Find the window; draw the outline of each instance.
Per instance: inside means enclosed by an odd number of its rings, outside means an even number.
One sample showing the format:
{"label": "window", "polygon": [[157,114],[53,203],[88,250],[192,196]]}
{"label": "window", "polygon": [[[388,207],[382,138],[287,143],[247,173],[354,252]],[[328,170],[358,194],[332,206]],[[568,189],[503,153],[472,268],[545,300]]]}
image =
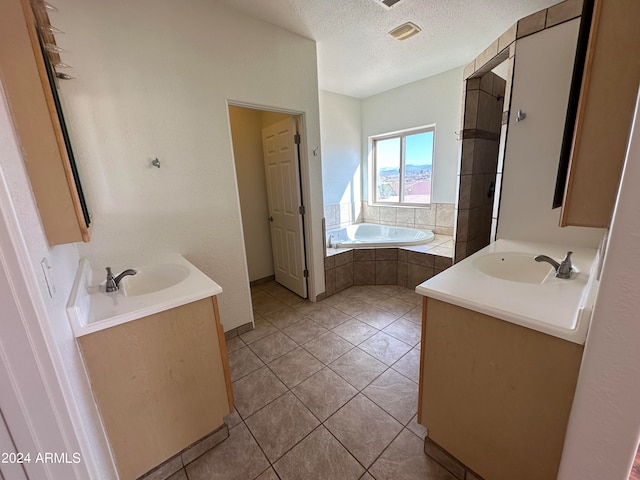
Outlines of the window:
{"label": "window", "polygon": [[395,134],[386,135],[373,138],[373,157],[374,203],[404,205],[430,205],[431,195],[432,163],[433,159],[435,127],[428,127]]}

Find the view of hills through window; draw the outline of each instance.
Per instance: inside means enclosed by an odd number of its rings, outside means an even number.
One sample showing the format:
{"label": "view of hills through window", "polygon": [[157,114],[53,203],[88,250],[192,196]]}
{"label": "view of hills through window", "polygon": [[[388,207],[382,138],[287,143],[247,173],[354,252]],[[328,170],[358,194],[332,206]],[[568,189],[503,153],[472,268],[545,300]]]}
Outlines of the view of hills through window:
{"label": "view of hills through window", "polygon": [[418,133],[403,135],[377,140],[375,142],[376,174],[376,201],[387,203],[430,204],[431,195],[431,186],[433,151],[434,129]]}

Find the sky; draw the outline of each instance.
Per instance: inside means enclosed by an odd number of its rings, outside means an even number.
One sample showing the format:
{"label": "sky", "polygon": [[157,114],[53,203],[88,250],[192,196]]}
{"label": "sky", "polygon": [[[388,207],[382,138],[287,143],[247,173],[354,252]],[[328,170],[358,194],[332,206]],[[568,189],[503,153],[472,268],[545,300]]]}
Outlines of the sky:
{"label": "sky", "polygon": [[[406,136],[406,159],[405,163],[408,165],[432,165],[433,148],[434,132],[430,131],[412,135]],[[376,150],[377,156],[376,161],[378,169],[387,168],[398,168],[399,164],[400,148],[400,139],[399,137],[376,141]]]}

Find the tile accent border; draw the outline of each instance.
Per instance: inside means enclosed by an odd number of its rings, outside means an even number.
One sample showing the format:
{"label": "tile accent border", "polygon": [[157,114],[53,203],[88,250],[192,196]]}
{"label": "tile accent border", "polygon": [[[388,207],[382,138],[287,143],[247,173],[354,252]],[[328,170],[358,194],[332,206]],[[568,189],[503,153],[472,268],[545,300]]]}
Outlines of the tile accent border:
{"label": "tile accent border", "polygon": [[220,427],[190,445],[169,459],[145,474],[138,478],[138,480],[166,480],[185,466],[215,447],[228,438],[229,434],[227,425],[224,422]]}
{"label": "tile accent border", "polygon": [[424,441],[424,453],[448,470],[457,480],[484,480],[483,478],[471,470],[452,455],[427,436]]}

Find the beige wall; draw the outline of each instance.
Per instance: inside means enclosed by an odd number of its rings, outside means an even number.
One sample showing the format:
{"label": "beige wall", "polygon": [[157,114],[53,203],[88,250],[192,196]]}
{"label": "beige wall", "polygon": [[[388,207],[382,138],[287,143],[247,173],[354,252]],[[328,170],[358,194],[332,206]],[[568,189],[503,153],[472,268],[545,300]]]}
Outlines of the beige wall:
{"label": "beige wall", "polygon": [[[75,80],[61,85],[70,133],[94,220],[91,243],[80,246],[80,252],[96,267],[110,264],[115,269],[143,264],[161,253],[179,252],[224,288],[219,298],[222,322],[226,331],[253,320],[240,206],[229,123],[228,102],[269,106],[304,113],[305,126],[303,176],[310,179],[305,194],[307,230],[311,245],[308,264],[311,276],[311,296],[324,291],[321,164],[311,154],[320,145],[316,43],[266,23],[257,21],[215,2],[154,0],[127,1],[59,0],[55,25],[66,32],[59,45],[70,53],[64,59],[73,65]],[[155,156],[161,160],[160,170],[149,166]]]}
{"label": "beige wall", "polygon": [[[544,30],[517,41],[511,105],[503,172],[497,238],[517,239],[579,246],[596,247],[603,235],[605,230],[579,227],[559,227],[560,209],[552,210],[551,206],[553,198],[558,166],[579,25],[578,19]],[[528,115],[523,121],[517,122],[515,114],[520,109]]]}
{"label": "beige wall", "polygon": [[252,109],[230,106],[229,110],[236,172],[242,217],[242,223],[249,276],[250,281],[258,280],[274,274],[268,214],[266,182],[264,168],[261,135],[263,124],[263,112]]}

